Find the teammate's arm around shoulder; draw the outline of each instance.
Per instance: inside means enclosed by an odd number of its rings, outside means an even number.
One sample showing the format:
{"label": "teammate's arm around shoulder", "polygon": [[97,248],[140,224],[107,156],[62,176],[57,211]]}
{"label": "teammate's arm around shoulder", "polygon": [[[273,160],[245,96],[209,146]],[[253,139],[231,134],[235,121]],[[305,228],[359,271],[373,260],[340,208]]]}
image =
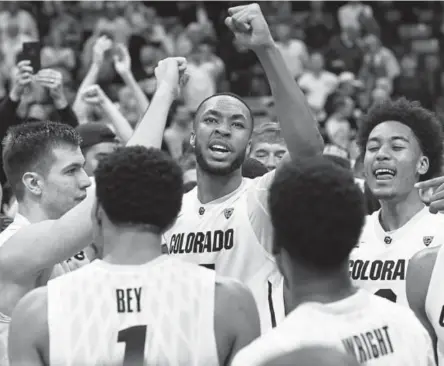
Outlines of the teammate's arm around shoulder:
{"label": "teammate's arm around shoulder", "polygon": [[10,366],[30,366],[49,365],[49,337],[47,313],[47,287],[41,287],[29,293],[21,299],[15,308],[12,315],[12,319],[9,331],[8,350],[10,361]]}
{"label": "teammate's arm around shoulder", "polygon": [[0,271],[1,275],[8,279],[19,279],[26,278],[67,259],[85,248],[93,242],[91,220],[91,212],[95,196],[95,185],[88,188],[88,195],[84,200],[57,220],[47,220],[24,227],[19,230],[0,247]]}
{"label": "teammate's arm around shoulder", "polygon": [[229,365],[238,351],[246,346],[261,335],[259,316],[256,304],[252,294],[244,285],[235,280],[223,278],[217,278],[215,292],[215,305],[214,322],[217,347],[220,365]]}
{"label": "teammate's arm around shoulder", "polygon": [[439,247],[434,247],[432,248],[424,249],[413,256],[409,263],[406,278],[406,292],[409,305],[429,334],[432,340],[433,345],[433,349],[436,349],[436,344],[437,340],[435,332],[427,316],[425,307],[428,290]]}

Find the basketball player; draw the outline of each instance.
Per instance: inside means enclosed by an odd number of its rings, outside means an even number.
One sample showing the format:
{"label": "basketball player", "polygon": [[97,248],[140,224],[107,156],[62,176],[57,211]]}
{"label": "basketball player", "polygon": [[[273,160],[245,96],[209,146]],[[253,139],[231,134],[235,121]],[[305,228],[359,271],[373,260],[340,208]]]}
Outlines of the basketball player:
{"label": "basketball player", "polygon": [[305,347],[278,357],[263,365],[265,366],[359,366],[355,358],[331,348],[315,346]]}
{"label": "basketball player", "polygon": [[[217,274],[237,279],[249,287],[257,302],[263,331],[269,329],[284,316],[283,293],[283,282],[271,253],[272,231],[267,205],[268,188],[274,177],[274,170],[255,180],[242,178],[241,166],[248,153],[248,148],[253,129],[253,118],[250,109],[239,97],[229,94],[217,94],[203,101],[196,112],[190,144],[195,148],[197,164],[197,187],[185,195],[181,212],[175,224],[164,236],[165,249],[171,254],[215,270]],[[280,123],[291,158],[322,154],[322,142],[316,123],[302,93],[295,82],[273,40],[259,5],[252,4],[230,8],[226,24],[235,34],[237,40],[254,51],[261,62],[271,85]]]}
{"label": "basketball player", "polygon": [[265,123],[258,128],[254,130],[251,140],[251,146],[249,156],[259,161],[265,165],[269,171],[274,170],[288,151],[278,123]]}
{"label": "basketball player", "polygon": [[[406,288],[408,301],[411,308],[429,332],[435,347],[438,364],[444,364],[444,301],[442,281],[443,277],[444,261],[444,254],[442,246],[434,246],[436,247],[424,249],[416,254],[411,260],[409,264],[406,281]],[[429,210],[433,213],[444,212],[444,176],[417,183],[417,188],[421,191],[425,191],[423,197],[429,206]],[[430,196],[426,193],[430,190],[434,193]]]}
{"label": "basketball player", "polygon": [[13,313],[9,342],[11,365],[203,365],[228,365],[234,354],[260,335],[259,319],[254,298],[246,287],[235,280],[216,279],[214,271],[191,264],[161,252],[161,233],[173,223],[181,207],[183,191],[182,171],[178,165],[162,151],[139,147],[120,148],[101,160],[95,173],[96,189],[96,200],[92,213],[94,239],[103,249],[103,260],[97,260],[82,269],[49,282],[48,286],[32,291],[20,301]]}
{"label": "basketball player", "polygon": [[443,235],[444,215],[432,215],[422,201],[415,183],[426,180],[439,174],[442,158],[442,144],[443,138],[441,126],[433,113],[421,107],[418,102],[410,102],[403,98],[395,101],[388,100],[372,108],[364,118],[358,132],[359,143],[364,154],[364,168],[366,182],[373,195],[380,201],[381,209],[368,216],[361,238],[351,256],[350,267],[350,275],[357,285],[399,304],[408,306],[405,283],[408,264],[413,255],[424,248],[442,244],[444,239]]}
{"label": "basketball player", "polygon": [[[40,129],[37,137],[46,137],[38,151],[27,152],[28,145],[22,143],[33,138],[22,133],[15,141],[11,140],[11,135],[7,136],[4,152],[4,163],[8,179],[16,185],[16,195],[21,189],[24,195],[31,197],[29,205],[19,207],[19,214],[27,216],[27,223],[23,219],[16,224],[11,224],[6,231],[0,234],[5,239],[0,244],[0,366],[7,363],[6,345],[9,317],[16,303],[28,292],[39,285],[44,285],[52,271],[54,265],[63,261],[92,243],[91,223],[89,217],[94,198],[94,191],[85,198],[85,189],[89,184],[89,180],[83,169],[84,158],[82,156],[75,131],[47,123]],[[161,61],[156,69],[158,87],[152,103],[128,144],[160,147],[167,113],[177,93],[179,76],[186,68],[185,58],[172,58]],[[28,166],[21,165],[26,152],[30,155],[34,154],[36,159],[30,161]],[[24,125],[19,131],[34,128],[31,132],[36,135],[35,127]],[[16,150],[16,155],[7,155],[10,149]],[[38,211],[38,199],[42,203],[43,209]],[[72,210],[68,209],[79,202]],[[10,238],[5,238],[6,233]]]}
{"label": "basketball player", "polygon": [[307,159],[288,165],[278,173],[270,189],[269,204],[274,231],[273,252],[288,289],[288,304],[291,311],[284,320],[273,329],[253,342],[235,356],[232,366],[248,365],[253,366],[264,364],[277,356],[308,346],[327,346],[352,355],[360,364],[379,366],[404,366],[435,365],[432,344],[426,331],[410,309],[398,305],[353,286],[348,273],[348,256],[358,240],[364,222],[365,210],[362,192],[355,182],[351,171],[343,168],[322,156]]}

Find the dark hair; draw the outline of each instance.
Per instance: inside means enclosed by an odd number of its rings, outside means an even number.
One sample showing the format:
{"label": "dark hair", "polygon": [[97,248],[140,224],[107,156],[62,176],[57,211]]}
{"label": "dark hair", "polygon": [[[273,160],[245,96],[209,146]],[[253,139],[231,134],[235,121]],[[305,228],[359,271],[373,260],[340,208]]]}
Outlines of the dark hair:
{"label": "dark hair", "polygon": [[426,180],[439,174],[441,170],[443,147],[442,143],[443,139],[442,127],[434,113],[422,107],[420,103],[416,101],[409,101],[403,97],[396,100],[387,100],[381,103],[374,105],[362,119],[358,133],[358,143],[362,152],[365,152],[368,139],[371,132],[375,127],[381,123],[388,121],[397,121],[407,126],[411,129],[418,140],[423,153],[429,160],[429,169],[426,174],[421,176],[419,180]]}
{"label": "dark hair", "polygon": [[53,149],[59,146],[65,145],[80,146],[81,142],[81,137],[73,128],[66,124],[48,121],[36,122],[25,123],[10,127],[3,141],[3,166],[7,179],[10,184],[12,189],[18,200],[23,198],[25,189],[22,183],[22,177],[25,172],[34,170],[44,174],[48,172],[53,161],[51,158]]}
{"label": "dark hair", "polygon": [[247,109],[249,112],[252,124],[252,130],[254,127],[254,117],[253,113],[251,109],[245,101],[239,96],[233,93],[227,92],[223,92],[221,93],[217,93],[206,98],[200,103],[195,112],[194,117],[195,115],[194,123],[196,123],[196,117],[199,115],[200,111],[207,101],[213,98],[221,96],[228,96],[236,99],[242,103]]}
{"label": "dark hair", "polygon": [[160,150],[152,148],[148,149],[141,146],[117,148],[114,152],[101,159],[95,172],[96,188],[96,194],[98,202],[103,208],[110,221],[116,225],[148,225],[156,227],[161,231],[166,230],[175,220],[181,208],[183,192],[183,183],[182,172],[178,164],[165,153]]}
{"label": "dark hair", "polygon": [[271,218],[275,231],[275,246],[284,248],[294,260],[321,273],[336,270],[346,261],[351,251],[358,241],[364,223],[365,211],[362,191],[355,182],[352,172],[339,166],[323,156],[318,156],[313,158],[306,159],[286,165],[277,174],[271,186],[269,196],[269,203]]}

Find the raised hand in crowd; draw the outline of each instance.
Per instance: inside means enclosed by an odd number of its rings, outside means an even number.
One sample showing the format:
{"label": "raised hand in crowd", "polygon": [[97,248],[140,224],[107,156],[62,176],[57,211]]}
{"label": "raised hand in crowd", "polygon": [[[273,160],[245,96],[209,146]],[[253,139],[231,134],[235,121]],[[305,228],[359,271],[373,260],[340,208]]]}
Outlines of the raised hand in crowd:
{"label": "raised hand in crowd", "polygon": [[186,83],[188,79],[188,75],[186,74],[187,64],[187,60],[183,57],[171,57],[160,61],[155,69],[155,74],[157,82],[157,91],[165,86],[170,89],[174,94],[175,99],[179,95],[181,87]]}
{"label": "raised hand in crowd", "polygon": [[126,47],[122,44],[117,44],[114,49],[113,59],[114,63],[114,66],[119,75],[124,76],[129,73],[131,73],[131,60],[127,47]]}
{"label": "raised hand in crowd", "polygon": [[419,189],[420,195],[425,204],[429,206],[429,211],[434,214],[439,213],[444,213],[444,175],[439,177],[433,178],[428,180],[416,183],[415,187]]}
{"label": "raised hand in crowd", "polygon": [[113,44],[112,40],[106,36],[102,36],[98,38],[93,47],[93,52],[92,63],[95,65],[101,66],[104,60],[105,53],[112,48]]}
{"label": "raised hand in crowd", "polygon": [[20,101],[21,98],[26,88],[31,86],[33,79],[33,69],[29,60],[22,60],[17,65],[17,72],[12,78],[12,85],[11,90],[9,96],[12,101],[16,102]]}
{"label": "raised hand in crowd", "polygon": [[63,85],[63,77],[62,73],[56,70],[50,69],[42,69],[37,73],[36,77],[36,81],[42,86],[49,90],[49,94],[53,101],[56,108],[61,109],[65,108],[68,104],[68,102],[64,92]]}

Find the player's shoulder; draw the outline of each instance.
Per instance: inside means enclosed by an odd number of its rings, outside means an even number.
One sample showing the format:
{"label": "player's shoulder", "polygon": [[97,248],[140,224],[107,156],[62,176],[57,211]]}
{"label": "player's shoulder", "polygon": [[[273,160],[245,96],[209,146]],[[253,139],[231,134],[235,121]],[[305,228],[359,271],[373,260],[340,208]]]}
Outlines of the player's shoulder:
{"label": "player's shoulder", "polygon": [[12,317],[14,319],[20,318],[23,322],[27,319],[33,322],[36,318],[40,318],[46,315],[47,303],[47,286],[43,287],[40,287],[33,290],[26,294],[18,303],[13,312]]}

